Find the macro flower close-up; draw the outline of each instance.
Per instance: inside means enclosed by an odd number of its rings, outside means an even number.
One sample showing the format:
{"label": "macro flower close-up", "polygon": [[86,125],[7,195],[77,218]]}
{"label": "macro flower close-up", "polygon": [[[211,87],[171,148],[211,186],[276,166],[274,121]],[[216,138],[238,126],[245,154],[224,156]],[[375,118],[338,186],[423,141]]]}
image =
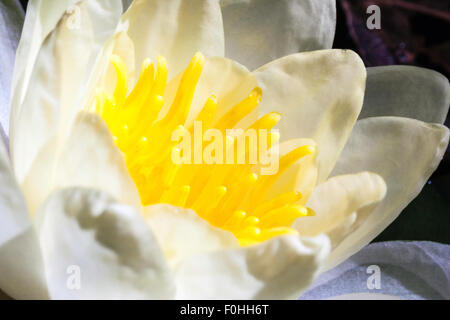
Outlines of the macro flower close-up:
{"label": "macro flower close-up", "polygon": [[432,70],[411,66],[368,67],[354,50],[332,48],[336,30],[337,8],[336,0],[30,0],[24,12],[18,0],[2,0],[0,7],[0,116],[2,139],[0,145],[0,294],[17,299],[297,299],[312,285],[324,284],[322,276],[359,252],[389,226],[418,194],[442,161],[449,144],[450,130],[445,126],[450,100],[449,82],[445,76]]}

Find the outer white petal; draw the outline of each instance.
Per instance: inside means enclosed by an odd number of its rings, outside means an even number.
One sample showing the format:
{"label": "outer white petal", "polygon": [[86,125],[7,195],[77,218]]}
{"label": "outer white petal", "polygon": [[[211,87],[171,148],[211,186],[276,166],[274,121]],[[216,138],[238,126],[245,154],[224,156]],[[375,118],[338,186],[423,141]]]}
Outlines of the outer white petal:
{"label": "outer white petal", "polygon": [[327,178],[340,154],[361,110],[364,95],[366,76],[366,70],[363,63],[357,54],[348,50],[326,50],[292,55],[272,62],[258,69],[254,73],[263,91],[263,97],[260,107],[262,113],[274,111],[281,111],[282,119],[278,125],[283,140],[300,137],[313,139],[318,145],[319,182],[323,182]]}
{"label": "outer white petal", "polygon": [[[11,114],[10,143],[14,169],[19,182],[22,182],[41,148],[53,137],[66,135],[78,109],[82,107],[82,102],[85,95],[85,88],[98,55],[107,39],[114,33],[122,10],[121,3],[115,0],[97,1],[81,1],[75,6],[70,6],[75,1],[59,1],[37,0],[30,3],[30,13],[26,18],[23,37],[18,50],[17,66],[13,86],[13,96]],[[37,38],[28,38],[27,32],[31,34],[38,33]],[[42,32],[46,37],[39,39]],[[24,70],[22,64],[27,66]]]}
{"label": "outer white petal", "polygon": [[367,68],[367,86],[363,108],[360,115],[360,118],[379,116],[395,116],[411,118],[432,123],[444,123],[446,119],[450,103],[450,87],[448,79],[440,73],[431,70],[409,66],[389,66],[383,67]]}
{"label": "outer white petal", "polygon": [[234,59],[245,65],[252,70],[264,64],[287,55],[299,52],[326,49],[331,49],[334,40],[336,20],[336,0],[330,0],[230,0],[221,0],[225,37],[226,56]]}
{"label": "outer white petal", "polygon": [[135,0],[122,18],[122,31],[127,31],[134,44],[136,51],[137,71],[146,57],[156,61],[157,54],[165,56],[168,62],[169,70],[169,79],[185,68],[194,54],[199,51],[208,56],[224,56],[224,41],[222,17],[218,0]]}
{"label": "outer white petal", "polygon": [[439,164],[448,145],[449,139],[449,129],[441,125],[435,124],[429,124],[419,121],[405,118],[387,117],[375,117],[358,121],[346,147],[334,170],[332,175],[346,174],[363,170],[369,170],[381,176],[387,184],[387,195],[379,205],[370,214],[365,221],[340,244],[332,253],[329,266],[331,267],[341,262],[367,244],[392,222],[401,212],[420,192],[427,180]]}
{"label": "outer white petal", "polygon": [[21,105],[30,82],[30,78],[38,55],[41,47],[44,41],[51,31],[54,29],[61,17],[67,9],[81,0],[63,0],[55,2],[48,0],[31,0],[28,4],[25,20],[23,27],[19,45],[17,49],[11,95],[12,101],[12,108],[18,109]]}
{"label": "outer white petal", "polygon": [[386,191],[386,186],[382,178],[375,174],[367,172],[338,176],[332,177],[324,183],[315,188],[306,205],[315,211],[316,215],[312,217],[308,217],[300,218],[295,221],[294,226],[303,236],[315,236],[321,233],[325,233],[330,237],[332,248],[335,248],[344,238],[367,218],[367,214],[385,197]]}
{"label": "outer white petal", "polygon": [[212,226],[205,220],[197,216],[195,212],[189,209],[185,209],[165,204],[147,206],[144,211],[146,220],[156,237],[169,264],[174,266],[186,257],[196,254],[220,250],[228,248],[234,248],[239,247],[239,243],[232,233]]}
{"label": "outer white petal", "polygon": [[[214,95],[217,97],[218,106],[214,121],[219,119],[222,116],[236,104],[248,96],[251,92],[258,84],[253,74],[248,71],[248,69],[232,60],[220,57],[207,57],[203,69],[202,73],[196,88],[194,97],[186,124],[187,127],[193,122],[205,103],[209,96]],[[163,115],[168,109],[173,101],[182,75],[180,74],[168,83],[164,97],[165,105],[161,113]],[[239,127],[244,127],[257,117],[258,109],[254,112],[243,121],[238,124]],[[184,68],[188,67],[185,64]]]}
{"label": "outer white petal", "polygon": [[184,260],[175,271],[177,292],[175,296],[179,299],[290,299],[297,298],[301,292],[309,286],[329,253],[329,241],[326,236],[322,235],[314,238],[302,238],[294,236],[277,237],[258,245],[236,249],[232,249],[211,253],[195,255]]}
{"label": "outer white petal", "polygon": [[2,134],[6,133],[7,134],[9,130],[9,103],[10,91],[15,55],[24,19],[24,12],[19,1],[20,0],[5,0],[0,3],[0,71],[0,124],[4,132]]}
{"label": "outer white petal", "polygon": [[173,286],[171,276],[157,242],[140,214],[130,207],[119,204],[103,193],[86,189],[71,188],[55,192],[40,210],[36,218],[36,223],[46,268],[46,274],[51,297],[59,299],[165,299],[173,297]]}
{"label": "outer white petal", "polygon": [[33,214],[54,189],[74,186],[92,188],[106,192],[122,203],[140,208],[139,196],[135,185],[128,172],[123,155],[114,143],[106,123],[97,115],[92,113],[80,112],[67,139],[62,141],[52,140],[41,150],[22,186],[30,210]]}
{"label": "outer white petal", "polygon": [[48,297],[41,254],[38,240],[29,216],[25,201],[17,185],[9,164],[9,158],[4,146],[0,142],[0,259],[0,289],[13,298],[22,299],[43,299]]}

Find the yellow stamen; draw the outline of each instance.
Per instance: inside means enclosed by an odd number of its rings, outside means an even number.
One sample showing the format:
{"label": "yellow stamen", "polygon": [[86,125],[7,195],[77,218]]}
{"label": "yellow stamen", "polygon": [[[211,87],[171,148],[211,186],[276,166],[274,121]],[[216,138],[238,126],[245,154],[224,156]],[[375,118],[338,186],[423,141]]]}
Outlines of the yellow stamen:
{"label": "yellow stamen", "polygon": [[[260,165],[259,152],[257,163],[231,164],[226,161],[227,151],[237,151],[236,140],[246,136],[231,137],[226,135],[221,141],[223,148],[223,162],[211,164],[197,163],[187,164],[174,161],[173,159],[182,159],[185,150],[180,148],[181,140],[174,140],[173,136],[193,135],[197,129],[191,124],[186,124],[194,97],[206,61],[201,53],[196,53],[181,77],[174,100],[165,115],[160,114],[165,102],[163,98],[167,84],[168,68],[166,61],[163,57],[157,57],[157,68],[148,58],[143,62],[139,78],[131,92],[128,95],[128,72],[125,64],[119,56],[113,55],[110,60],[116,71],[116,87],[111,94],[98,89],[95,112],[101,115],[110,129],[116,144],[124,154],[129,172],[135,182],[144,206],[159,203],[166,203],[195,210],[198,215],[213,225],[233,233],[242,245],[250,245],[281,235],[298,235],[297,231],[289,227],[298,218],[315,214],[311,210],[297,204],[303,196],[295,190],[267,199],[267,195],[274,184],[284,172],[302,158],[315,152],[315,148],[308,145],[293,149],[280,159],[278,173],[269,176],[257,175],[254,170]],[[216,129],[220,133],[236,127],[241,121],[255,110],[262,98],[262,90],[257,86],[248,95],[217,120],[218,98],[212,93],[206,100],[203,107],[193,119],[202,123],[201,134],[210,129]],[[270,130],[281,120],[281,114],[274,112],[264,115],[247,128],[256,131],[257,145],[245,145],[245,160],[249,159],[253,148],[265,153],[278,142],[280,135],[276,131],[263,135],[263,132]],[[199,152],[205,151],[214,141],[210,141],[198,147]],[[194,142],[189,142],[190,146],[194,149]],[[194,160],[194,156],[190,155],[190,160]],[[267,144],[263,144],[265,137]]]}

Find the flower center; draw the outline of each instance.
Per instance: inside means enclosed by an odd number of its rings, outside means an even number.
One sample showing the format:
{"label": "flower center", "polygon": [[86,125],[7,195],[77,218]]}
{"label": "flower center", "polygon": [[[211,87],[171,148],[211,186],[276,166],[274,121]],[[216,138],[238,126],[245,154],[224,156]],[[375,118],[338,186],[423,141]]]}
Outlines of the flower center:
{"label": "flower center", "polygon": [[[173,161],[174,155],[186,157],[185,150],[180,148],[180,141],[173,138],[174,132],[194,133],[194,124],[185,127],[187,118],[204,65],[204,56],[197,52],[183,73],[173,102],[164,117],[159,118],[164,102],[163,97],[167,83],[168,67],[164,57],[158,57],[156,66],[148,59],[143,62],[141,73],[135,86],[128,95],[128,70],[120,57],[113,55],[111,60],[116,72],[116,84],[113,94],[109,96],[104,90],[97,93],[96,111],[106,122],[114,137],[115,143],[125,156],[127,167],[136,185],[144,206],[159,203],[166,203],[186,208],[192,208],[201,217],[215,226],[232,232],[243,246],[253,244],[281,235],[298,233],[290,227],[297,218],[312,215],[312,210],[298,204],[303,195],[294,191],[266,199],[271,187],[286,170],[302,158],[315,152],[315,147],[307,145],[297,148],[289,152],[279,159],[277,172],[271,175],[258,175],[255,170],[262,164],[259,156],[256,164],[245,163],[235,164],[223,163],[201,164],[189,164]],[[226,131],[233,128],[256,108],[261,101],[262,91],[257,87],[244,99],[233,107],[221,117],[213,121],[216,114],[218,102],[214,95],[209,96],[194,122],[202,122],[202,132],[211,129],[224,133],[223,143],[224,153],[231,148],[236,148]],[[259,143],[265,138],[269,149],[280,138],[277,133],[271,132],[263,138],[264,130],[270,130],[280,121],[280,114],[273,112],[262,116],[248,128],[255,131]],[[243,150],[246,160],[253,148],[259,150],[263,144],[249,145]],[[201,153],[214,142],[201,145]]]}

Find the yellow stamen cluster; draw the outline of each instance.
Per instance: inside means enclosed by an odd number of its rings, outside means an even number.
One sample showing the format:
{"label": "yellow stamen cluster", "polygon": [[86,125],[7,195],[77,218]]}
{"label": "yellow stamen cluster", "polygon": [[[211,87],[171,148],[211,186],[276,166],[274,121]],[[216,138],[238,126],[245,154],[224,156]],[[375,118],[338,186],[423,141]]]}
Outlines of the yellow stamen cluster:
{"label": "yellow stamen cluster", "polygon": [[[244,164],[180,164],[172,161],[173,152],[181,154],[178,141],[172,141],[173,132],[177,130],[193,132],[193,125],[185,127],[186,122],[197,84],[204,66],[204,56],[197,52],[182,75],[174,100],[165,116],[160,119],[160,113],[164,103],[163,97],[167,82],[168,68],[164,57],[157,57],[157,67],[148,59],[143,62],[140,77],[134,87],[128,95],[128,71],[123,61],[117,56],[112,56],[111,61],[116,71],[117,78],[114,92],[112,96],[102,91],[97,94],[96,112],[103,117],[114,137],[115,142],[125,156],[128,169],[135,182],[144,206],[159,203],[166,203],[195,210],[198,215],[216,227],[231,231],[243,245],[257,243],[279,235],[298,233],[289,226],[298,218],[314,214],[309,209],[297,204],[303,196],[298,192],[290,192],[265,200],[270,189],[283,172],[303,157],[315,152],[313,146],[303,146],[289,152],[279,160],[279,169],[276,174],[258,176],[254,169],[258,165]],[[233,107],[218,120],[213,121],[217,108],[217,100],[214,94],[210,96],[195,119],[202,122],[203,130],[213,128],[223,131],[234,128],[238,122],[252,112],[261,101],[262,93],[261,88],[255,88],[247,97]],[[281,118],[279,114],[274,112],[265,115],[252,124],[249,128],[269,130],[276,125]],[[272,137],[267,140],[274,142],[279,139],[279,135],[271,133]],[[225,143],[224,148],[230,145]]]}

